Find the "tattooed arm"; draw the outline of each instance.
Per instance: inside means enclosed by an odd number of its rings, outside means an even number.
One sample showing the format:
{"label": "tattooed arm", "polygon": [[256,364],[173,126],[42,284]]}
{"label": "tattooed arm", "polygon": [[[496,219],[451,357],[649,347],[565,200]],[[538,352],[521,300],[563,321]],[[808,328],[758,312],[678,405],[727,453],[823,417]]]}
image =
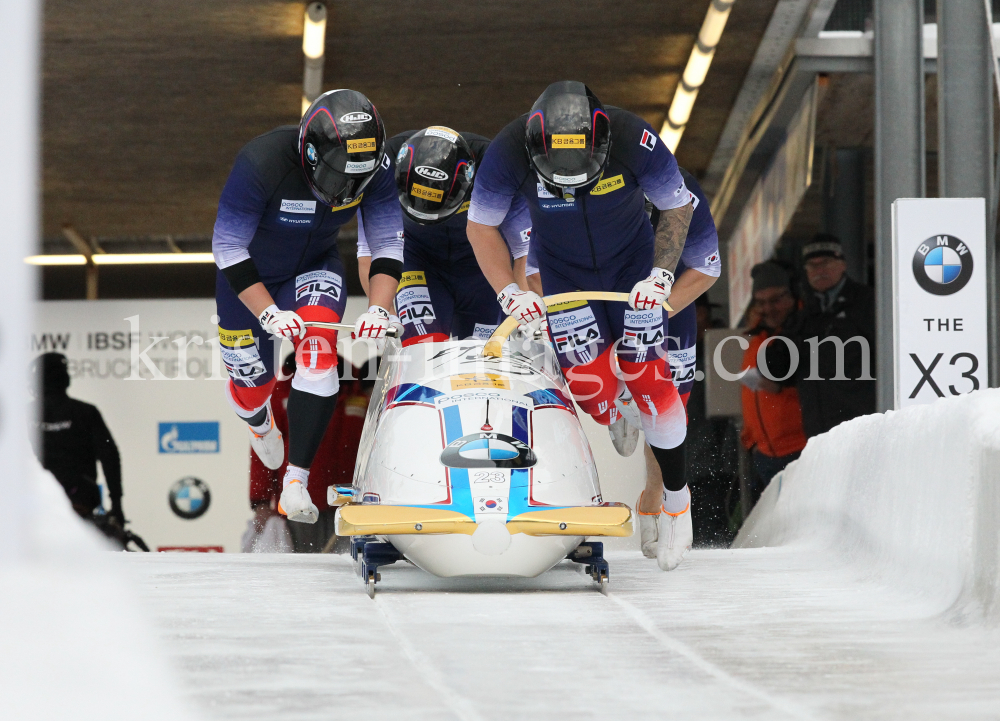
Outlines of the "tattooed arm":
{"label": "tattooed arm", "polygon": [[660,211],[655,231],[655,240],[652,272],[649,277],[636,283],[629,294],[628,304],[635,310],[647,310],[658,307],[669,297],[674,280],[674,272],[681,257],[694,209],[690,202],[683,206]]}
{"label": "tattooed arm", "polygon": [[695,208],[691,202],[682,207],[661,211],[655,230],[654,267],[674,272],[679,261],[684,247],[688,231]]}

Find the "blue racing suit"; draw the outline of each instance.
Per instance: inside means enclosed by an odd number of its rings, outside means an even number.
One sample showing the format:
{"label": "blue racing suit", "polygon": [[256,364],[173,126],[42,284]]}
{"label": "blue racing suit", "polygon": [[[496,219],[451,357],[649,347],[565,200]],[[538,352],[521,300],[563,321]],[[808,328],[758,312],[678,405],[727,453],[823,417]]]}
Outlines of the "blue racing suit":
{"label": "blue racing suit", "polygon": [[[694,177],[681,167],[681,172],[686,186],[693,197],[694,211],[682,255],[675,272],[678,279],[689,267],[712,277],[719,277],[721,269],[717,230],[704,192]],[[697,339],[696,312],[694,304],[690,304],[667,321],[668,358],[673,380],[684,403],[695,382],[696,346]],[[530,245],[526,261],[526,276],[539,273],[534,245]],[[658,217],[658,210],[651,221]]]}
{"label": "blue racing suit", "polygon": [[[636,115],[615,107],[607,107],[612,141],[610,157],[602,176],[594,183],[574,190],[572,198],[558,198],[549,193],[531,168],[523,146],[526,114],[511,123],[496,136],[479,168],[469,213],[470,221],[497,227],[516,195],[526,200],[532,221],[531,239],[546,294],[580,290],[630,292],[635,283],[649,276],[653,266],[654,230],[645,211],[646,197],[661,211],[676,209],[693,202],[675,159],[650,126]],[[549,330],[577,403],[600,423],[609,425],[617,418],[613,400],[620,394],[614,355],[640,411],[647,440],[653,445],[671,449],[683,440],[686,424],[683,407],[667,366],[666,315],[662,310],[636,311],[623,302],[573,302],[549,309]]]}
{"label": "blue racing suit", "polygon": [[[232,380],[227,392],[238,413],[245,417],[265,405],[272,389],[280,338],[266,336],[255,316],[237,296],[258,281],[263,283],[280,309],[294,310],[306,321],[340,322],[346,302],[346,289],[336,241],[340,227],[357,213],[364,219],[368,242],[374,256],[402,261],[403,229],[393,176],[392,156],[386,153],[381,166],[361,196],[349,206],[333,209],[318,201],[309,188],[300,164],[297,126],[283,126],[253,139],[240,151],[222,193],[213,238],[213,251],[217,266],[216,298],[223,358]],[[335,331],[311,329],[305,338],[296,342],[297,367],[293,388],[321,396],[331,396],[338,391]]]}
{"label": "blue racing suit", "polygon": [[[403,274],[396,296],[397,313],[404,326],[404,345],[426,341],[442,341],[454,337],[461,339],[471,337],[487,339],[503,317],[494,292],[480,269],[466,234],[468,201],[447,221],[430,225],[419,224],[403,212],[404,244]],[[514,201],[499,228],[506,241],[524,255],[528,250],[521,235],[526,239],[530,230],[530,217],[523,199]],[[477,163],[483,158],[490,142],[485,137],[462,131]],[[416,131],[406,131],[388,140],[387,150],[394,159],[404,144]],[[359,217],[358,256],[370,255],[367,239],[368,229]]]}

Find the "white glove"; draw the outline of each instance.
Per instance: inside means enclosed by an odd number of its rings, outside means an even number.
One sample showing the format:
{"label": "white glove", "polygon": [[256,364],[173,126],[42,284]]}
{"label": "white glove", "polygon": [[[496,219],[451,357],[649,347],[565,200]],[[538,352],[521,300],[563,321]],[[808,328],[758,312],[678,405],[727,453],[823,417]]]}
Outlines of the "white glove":
{"label": "white glove", "polygon": [[654,267],[649,277],[635,284],[629,296],[629,305],[636,310],[649,310],[660,306],[669,296],[674,279],[673,273],[667,270]]}
{"label": "white glove", "polygon": [[506,314],[517,319],[520,324],[528,327],[533,331],[538,329],[541,322],[545,317],[546,307],[540,296],[533,292],[521,290],[516,283],[511,283],[498,294],[497,299]]}
{"label": "white glove", "polygon": [[359,316],[355,323],[354,330],[352,337],[355,338],[378,339],[384,338],[389,327],[390,323],[390,316],[387,310],[377,305],[371,305],[367,311]]}
{"label": "white glove", "polygon": [[406,329],[397,315],[389,315],[389,323],[390,329],[396,334],[392,337],[398,338],[402,338]]}
{"label": "white glove", "polygon": [[270,304],[260,315],[258,319],[262,328],[265,332],[291,340],[304,337],[307,331],[306,327],[301,317],[293,311],[279,309],[275,304]]}

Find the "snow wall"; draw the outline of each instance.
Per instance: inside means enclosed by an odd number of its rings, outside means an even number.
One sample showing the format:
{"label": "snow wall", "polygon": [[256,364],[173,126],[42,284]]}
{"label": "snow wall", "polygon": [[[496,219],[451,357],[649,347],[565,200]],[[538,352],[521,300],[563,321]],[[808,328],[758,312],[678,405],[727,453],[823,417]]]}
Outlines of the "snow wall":
{"label": "snow wall", "polygon": [[115,561],[110,544],[93,528],[74,513],[62,488],[52,475],[42,469],[26,446],[21,452],[29,473],[17,479],[27,497],[22,556],[16,562],[0,565],[0,693],[3,721],[50,719],[85,721],[195,721],[202,716],[189,706],[135,589],[135,583]]}
{"label": "snow wall", "polygon": [[930,612],[944,613],[954,621],[1000,623],[1000,390],[987,390],[903,410],[858,418],[810,440],[799,460],[771,481],[732,547],[796,546],[817,549],[853,566],[863,580],[915,594],[927,602]]}

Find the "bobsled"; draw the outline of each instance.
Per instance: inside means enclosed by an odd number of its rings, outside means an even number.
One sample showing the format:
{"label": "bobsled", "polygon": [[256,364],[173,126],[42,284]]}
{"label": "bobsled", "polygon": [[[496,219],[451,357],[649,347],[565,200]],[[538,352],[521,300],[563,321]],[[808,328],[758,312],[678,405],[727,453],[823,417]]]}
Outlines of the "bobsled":
{"label": "bobsled", "polygon": [[[457,340],[401,346],[397,339],[387,339],[362,435],[352,487],[329,487],[329,502],[336,507],[336,534],[352,537],[352,556],[371,596],[380,577],[379,567],[403,559],[438,577],[497,576],[535,577],[567,558],[579,562],[603,590],[610,578],[601,543],[586,539],[632,535],[632,511],[622,503],[604,503],[592,452],[551,345],[545,340],[511,334],[517,322],[505,322],[489,340]],[[574,293],[545,298],[547,305],[583,299],[605,298],[612,294]]]}

